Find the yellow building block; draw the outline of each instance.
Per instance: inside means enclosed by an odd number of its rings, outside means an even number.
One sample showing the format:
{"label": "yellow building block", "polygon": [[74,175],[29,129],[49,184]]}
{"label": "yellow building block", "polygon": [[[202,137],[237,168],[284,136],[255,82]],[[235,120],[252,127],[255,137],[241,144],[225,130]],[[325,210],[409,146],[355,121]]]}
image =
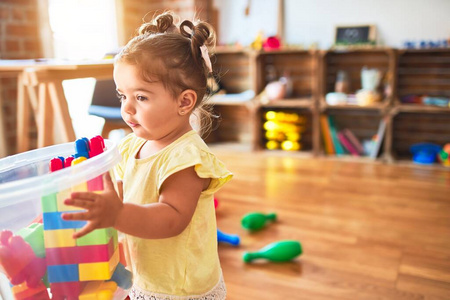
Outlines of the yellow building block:
{"label": "yellow building block", "polygon": [[71,194],[71,189],[66,189],[66,190],[58,192],[56,196],[57,210],[61,212],[62,211],[75,211],[80,210],[80,208],[64,204],[64,200],[69,198]]}
{"label": "yellow building block", "polygon": [[77,185],[72,187],[71,191],[74,192],[84,192],[88,191],[88,189],[87,182],[83,182]]}
{"label": "yellow building block", "polygon": [[111,258],[108,262],[90,263],[83,263],[79,264],[79,281],[103,280],[107,280],[111,279],[111,277],[120,259],[119,253],[119,249],[117,248]]}
{"label": "yellow building block", "polygon": [[112,281],[107,282],[101,281],[93,281],[88,283],[79,296],[78,300],[109,300],[113,299],[113,296],[117,288],[117,284]]}
{"label": "yellow building block", "polygon": [[73,239],[73,234],[75,233],[75,229],[60,229],[56,230],[44,230],[44,240],[45,246],[46,248],[67,247],[71,247],[76,246],[76,241],[77,240]]}
{"label": "yellow building block", "polygon": [[[83,182],[78,185],[72,187],[72,192],[83,192],[88,191],[88,188],[86,180],[85,182]],[[84,157],[81,157],[74,159],[71,164],[73,166],[83,162],[83,161],[88,160]]]}
{"label": "yellow building block", "polygon": [[[58,193],[57,194],[57,207],[58,211],[62,212],[65,211],[76,211],[81,210],[79,207],[71,206],[64,204],[64,200],[70,197],[71,192],[84,192],[88,190],[87,186],[87,182],[82,182],[81,184],[77,185],[65,190]],[[80,157],[72,161],[72,166],[80,163],[86,160],[86,158],[84,157]]]}
{"label": "yellow building block", "polygon": [[87,160],[87,158],[82,156],[80,157],[79,157],[75,159],[72,161],[71,166],[73,166],[83,162],[83,161]]}

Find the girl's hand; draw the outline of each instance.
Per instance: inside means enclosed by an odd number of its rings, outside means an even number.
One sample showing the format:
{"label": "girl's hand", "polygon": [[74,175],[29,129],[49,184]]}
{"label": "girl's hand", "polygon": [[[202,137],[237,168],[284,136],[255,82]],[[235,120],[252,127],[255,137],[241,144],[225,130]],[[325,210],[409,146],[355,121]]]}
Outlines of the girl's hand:
{"label": "girl's hand", "polygon": [[61,215],[64,220],[77,220],[88,221],[87,225],[73,235],[75,239],[83,236],[98,228],[114,227],[116,220],[122,209],[123,204],[116,192],[110,176],[108,172],[103,174],[104,190],[102,193],[86,192],[75,192],[71,194],[71,198],[65,200],[64,204],[74,206],[87,210],[86,211],[73,213],[65,213]]}

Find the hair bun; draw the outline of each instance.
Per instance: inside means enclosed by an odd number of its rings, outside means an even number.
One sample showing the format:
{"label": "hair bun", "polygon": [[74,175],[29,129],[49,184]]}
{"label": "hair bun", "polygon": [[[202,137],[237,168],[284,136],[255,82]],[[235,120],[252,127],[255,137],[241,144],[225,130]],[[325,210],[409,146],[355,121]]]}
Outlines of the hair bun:
{"label": "hair bun", "polygon": [[155,18],[152,22],[148,22],[141,25],[138,31],[139,35],[148,34],[164,33],[168,31],[170,31],[175,27],[173,23],[174,18],[173,17],[170,13],[163,13]]}
{"label": "hair bun", "polygon": [[158,31],[158,32],[163,33],[167,31],[173,26],[174,26],[173,22],[174,20],[173,16],[169,13],[165,13],[160,15],[155,19],[155,20]]}
{"label": "hair bun", "polygon": [[[188,20],[184,20],[180,25],[180,33],[184,36],[190,38],[194,47],[200,47],[204,45],[210,46],[214,39],[213,31],[209,24],[202,22],[195,24]],[[190,32],[185,29],[188,28]]]}

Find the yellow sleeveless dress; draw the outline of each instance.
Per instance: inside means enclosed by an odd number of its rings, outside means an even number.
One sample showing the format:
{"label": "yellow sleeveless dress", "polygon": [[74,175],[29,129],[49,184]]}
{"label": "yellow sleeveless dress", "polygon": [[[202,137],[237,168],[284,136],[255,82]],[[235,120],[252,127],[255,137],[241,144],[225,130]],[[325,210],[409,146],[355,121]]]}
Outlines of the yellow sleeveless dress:
{"label": "yellow sleeveless dress", "polygon": [[136,160],[136,156],[146,140],[136,137],[133,132],[123,139],[118,147],[123,158],[115,169],[117,178],[123,180],[124,202],[139,204],[146,204],[158,202],[160,188],[165,180],[171,175],[192,165],[200,178],[211,178],[210,187],[201,193],[197,206],[191,221],[185,230],[180,234],[174,237],[163,239],[144,239],[125,235],[126,245],[128,252],[130,268],[133,274],[134,287],[131,296],[141,299],[193,299],[197,297],[208,300],[210,294],[216,297],[210,299],[224,299],[226,292],[217,251],[217,229],[214,204],[214,193],[228,181],[232,178],[232,174],[226,169],[225,165],[210,152],[207,146],[198,134],[192,130],[150,157]]}

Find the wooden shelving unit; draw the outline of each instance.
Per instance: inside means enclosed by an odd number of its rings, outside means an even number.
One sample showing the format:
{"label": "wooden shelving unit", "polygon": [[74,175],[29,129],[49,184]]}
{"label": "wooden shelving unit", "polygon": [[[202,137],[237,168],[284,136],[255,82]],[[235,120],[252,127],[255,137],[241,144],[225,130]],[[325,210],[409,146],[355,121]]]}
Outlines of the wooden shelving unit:
{"label": "wooden shelving unit", "polygon": [[[345,71],[348,77],[349,87],[349,94],[355,94],[362,88],[361,79],[361,70],[365,67],[370,69],[374,68],[381,71],[383,78],[395,70],[395,62],[396,56],[394,50],[389,48],[374,48],[372,49],[332,50],[320,52],[320,76],[317,80],[320,82],[319,105],[320,114],[327,116],[333,116],[335,120],[336,130],[350,129],[362,144],[364,140],[370,140],[377,132],[381,121],[385,116],[390,108],[392,103],[392,97],[383,94],[381,101],[369,105],[345,104],[331,105],[327,103],[325,99],[327,94],[335,91],[335,87],[338,71]],[[324,143],[321,141],[319,151],[319,153],[325,155]],[[384,148],[381,148],[379,156],[381,157],[386,156]],[[389,85],[394,85],[393,76],[390,76]],[[352,158],[355,159],[367,159],[366,155]],[[324,135],[321,130],[320,136]]]}
{"label": "wooden shelving unit", "polygon": [[[410,159],[409,148],[412,144],[422,142],[432,142],[442,145],[450,141],[450,108],[427,105],[406,104],[401,102],[402,98],[408,95],[422,95],[450,97],[450,49],[402,50],[386,48],[316,51],[294,50],[290,49],[270,52],[223,48],[217,51],[212,67],[221,79],[220,83],[227,92],[237,94],[249,90],[255,92],[255,98],[247,101],[240,101],[221,99],[213,102],[222,119],[218,129],[206,141],[210,143],[246,143],[252,150],[264,150],[266,141],[263,127],[265,112],[270,111],[294,112],[307,118],[307,129],[302,136],[302,149],[298,152],[315,155],[325,155],[319,121],[321,114],[334,116],[337,129],[349,128],[361,141],[372,138],[377,132],[381,120],[385,120],[387,125],[382,146],[377,160],[391,161]],[[351,89],[349,93],[356,93],[361,87],[361,71],[363,67],[379,69],[384,76],[383,82],[391,87],[391,93],[383,96],[381,101],[367,106],[352,104],[330,105],[325,102],[326,94],[334,91],[337,73],[343,69],[349,76]],[[269,82],[282,76],[287,73],[291,76],[293,94],[287,99],[264,103],[260,101],[259,96]],[[356,157],[363,160],[368,157]]]}
{"label": "wooden shelving unit", "polygon": [[396,88],[394,92],[394,102],[390,112],[392,127],[386,139],[386,143],[389,147],[388,151],[394,160],[411,160],[410,147],[414,144],[426,142],[442,145],[450,142],[450,107],[435,106],[416,103],[404,103],[405,97],[414,97],[425,96],[450,98],[450,49],[426,49],[422,50],[398,50],[396,60]]}

